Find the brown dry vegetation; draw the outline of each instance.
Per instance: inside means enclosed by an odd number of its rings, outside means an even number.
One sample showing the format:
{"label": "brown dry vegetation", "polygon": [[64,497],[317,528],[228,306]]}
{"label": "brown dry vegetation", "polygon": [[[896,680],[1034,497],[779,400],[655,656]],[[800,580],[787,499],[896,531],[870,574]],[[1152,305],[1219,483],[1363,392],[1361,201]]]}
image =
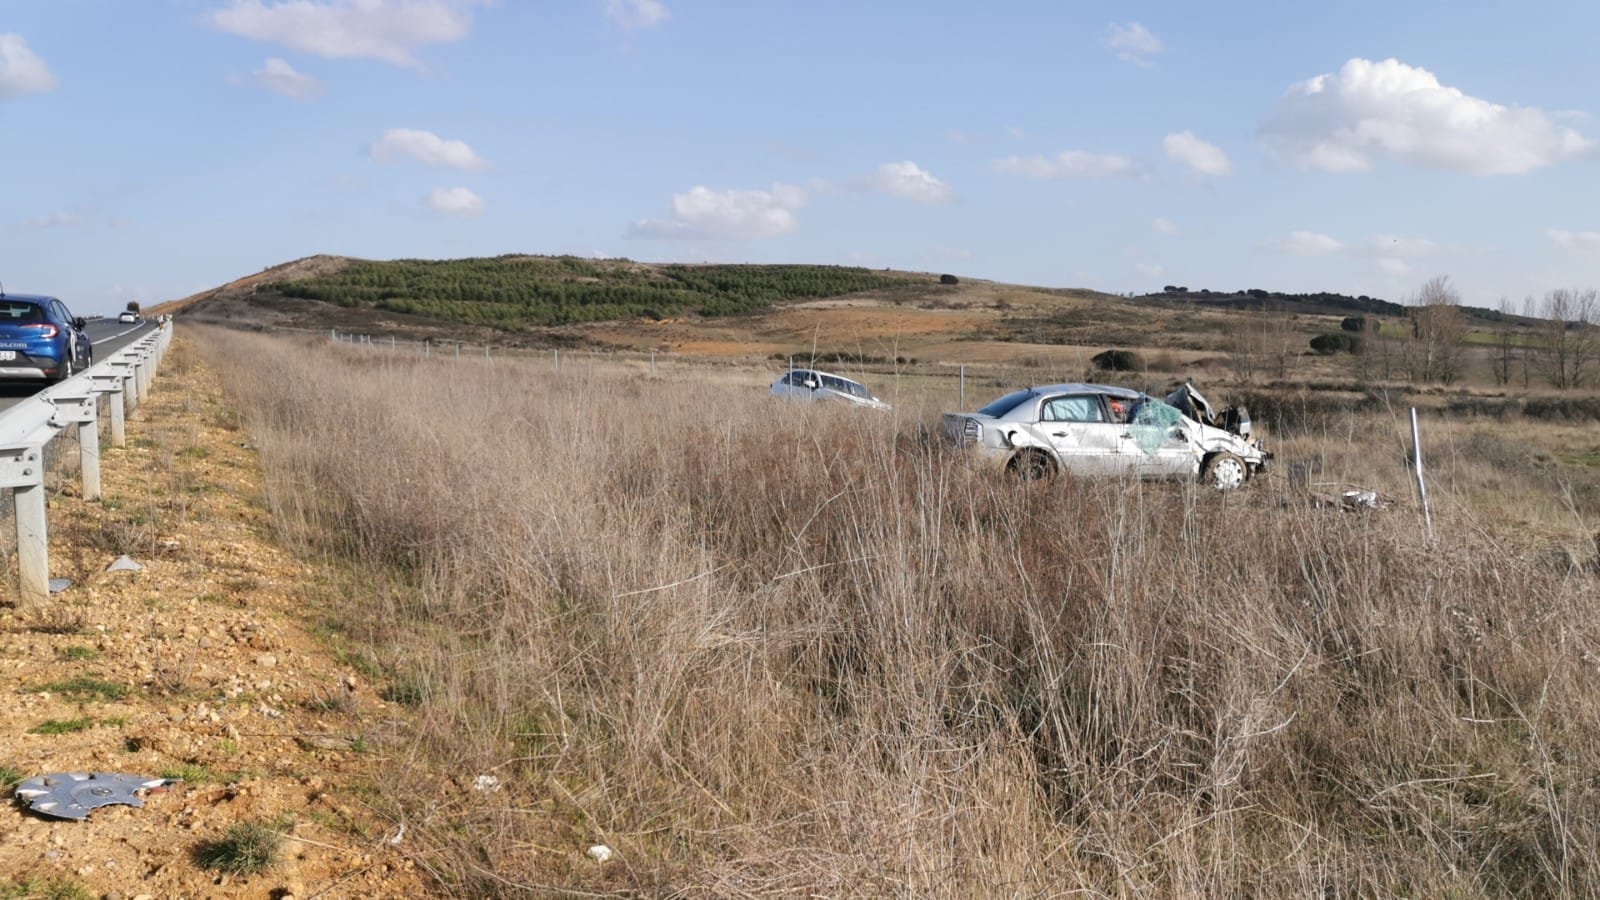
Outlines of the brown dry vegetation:
{"label": "brown dry vegetation", "polygon": [[[1072,481],[1024,489],[929,450],[916,437],[934,404],[880,417],[775,404],[747,388],[511,363],[409,358],[311,342],[207,331],[207,354],[226,363],[227,390],[262,453],[269,505],[285,540],[356,567],[367,585],[345,597],[341,626],[419,719],[415,736],[382,749],[393,761],[384,808],[408,826],[406,847],[450,892],[467,896],[612,891],[658,895],[1030,896],[1081,891],[1122,896],[1590,895],[1600,873],[1600,615],[1592,566],[1593,476],[1553,459],[1536,467],[1515,441],[1545,426],[1432,425],[1436,541],[1429,544],[1411,507],[1365,515],[1314,506],[1277,475],[1229,497],[1181,486]],[[1406,497],[1402,422],[1386,413],[1330,411],[1280,426],[1279,445],[1312,481],[1353,482]],[[602,866],[570,851],[592,841],[618,851]],[[498,777],[503,789],[482,794],[459,787],[477,773]]]}

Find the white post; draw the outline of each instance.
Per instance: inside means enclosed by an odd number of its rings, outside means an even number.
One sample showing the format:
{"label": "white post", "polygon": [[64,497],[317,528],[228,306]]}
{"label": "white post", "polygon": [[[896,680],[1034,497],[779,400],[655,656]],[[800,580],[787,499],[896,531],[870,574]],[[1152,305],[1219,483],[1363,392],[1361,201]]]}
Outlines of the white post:
{"label": "white post", "polygon": [[554,371],[559,375],[560,367],[560,362],[559,349],[554,349]]}
{"label": "white post", "polygon": [[98,420],[97,414],[87,422],[79,422],[78,431],[80,447],[80,468],[83,498],[89,501],[99,500],[101,493],[100,462]]}
{"label": "white post", "polygon": [[1413,459],[1413,466],[1416,483],[1423,512],[1427,537],[1430,543],[1433,539],[1433,531],[1431,523],[1431,516],[1426,491],[1424,476],[1422,453],[1420,445],[1420,435],[1416,408],[1412,407],[1410,411],[1410,418],[1414,452]]}
{"label": "white post", "polygon": [[125,412],[130,415],[137,410],[140,398],[137,380],[135,376],[136,369],[129,369],[124,379],[124,389],[123,394],[125,406]]}
{"label": "white post", "polygon": [[963,363],[959,368],[959,382],[960,398],[958,408],[964,411],[966,410],[965,397],[965,367]]}
{"label": "white post", "polygon": [[14,465],[25,483],[12,482],[13,502],[16,525],[20,597],[22,606],[40,605],[48,601],[49,593],[48,562],[48,547],[42,445],[31,445],[21,449]]}
{"label": "white post", "polygon": [[650,359],[650,372],[653,379],[656,375],[656,353],[652,349]]}
{"label": "white post", "polygon": [[425,358],[429,358],[430,354],[430,343],[428,339],[425,339],[423,344],[424,356]]}

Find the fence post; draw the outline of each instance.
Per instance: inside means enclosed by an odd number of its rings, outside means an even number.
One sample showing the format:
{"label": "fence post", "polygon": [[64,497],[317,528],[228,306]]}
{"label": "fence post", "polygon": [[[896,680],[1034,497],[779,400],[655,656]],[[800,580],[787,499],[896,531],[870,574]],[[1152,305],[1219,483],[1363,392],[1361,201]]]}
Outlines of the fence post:
{"label": "fence post", "polygon": [[960,398],[958,408],[964,411],[966,410],[965,397],[965,364],[959,366],[959,384]]}
{"label": "fence post", "polygon": [[559,374],[560,368],[560,361],[559,350],[558,348],[554,350],[554,369],[555,373]]}
{"label": "fence post", "polygon": [[1424,478],[1422,453],[1420,443],[1420,436],[1416,407],[1411,407],[1410,412],[1410,420],[1413,443],[1413,464],[1415,479],[1423,512],[1427,538],[1431,542],[1433,538],[1433,531],[1431,523],[1431,515],[1428,502]]}

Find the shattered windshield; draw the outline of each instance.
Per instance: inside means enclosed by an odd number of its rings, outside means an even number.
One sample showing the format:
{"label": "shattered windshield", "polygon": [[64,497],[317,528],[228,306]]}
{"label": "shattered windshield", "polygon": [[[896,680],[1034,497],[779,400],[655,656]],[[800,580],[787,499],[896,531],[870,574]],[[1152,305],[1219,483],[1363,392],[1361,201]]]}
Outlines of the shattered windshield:
{"label": "shattered windshield", "polygon": [[1182,422],[1182,415],[1178,409],[1166,403],[1152,399],[1148,399],[1136,406],[1130,422],[1132,435],[1139,448],[1147,455],[1154,455],[1159,448],[1171,438],[1173,427]]}

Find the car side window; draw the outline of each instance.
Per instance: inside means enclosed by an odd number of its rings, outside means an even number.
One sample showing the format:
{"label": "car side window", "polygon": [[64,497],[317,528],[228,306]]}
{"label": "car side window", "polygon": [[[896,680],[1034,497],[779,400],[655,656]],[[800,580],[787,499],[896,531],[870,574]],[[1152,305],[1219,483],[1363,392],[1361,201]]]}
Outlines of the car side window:
{"label": "car side window", "polygon": [[1042,421],[1060,422],[1095,423],[1104,422],[1103,410],[1097,397],[1090,395],[1080,395],[1052,398],[1044,403]]}

